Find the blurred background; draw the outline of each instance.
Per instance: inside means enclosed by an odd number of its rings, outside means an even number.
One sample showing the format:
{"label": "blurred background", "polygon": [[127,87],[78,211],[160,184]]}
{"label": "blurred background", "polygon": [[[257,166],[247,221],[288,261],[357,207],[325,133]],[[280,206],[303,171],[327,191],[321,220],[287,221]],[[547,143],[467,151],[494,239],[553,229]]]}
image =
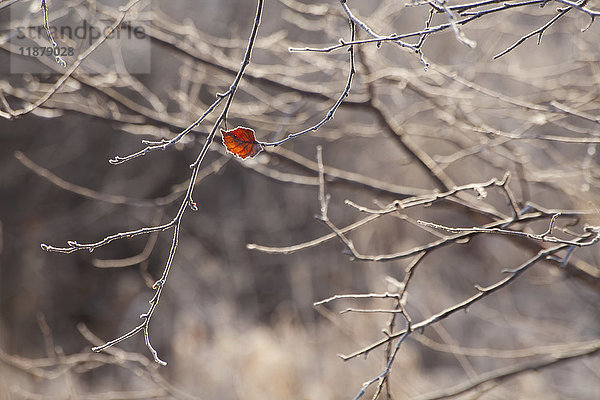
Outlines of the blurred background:
{"label": "blurred background", "polygon": [[[17,30],[44,25],[40,1],[0,1],[1,40],[0,205],[0,399],[58,398],[351,399],[387,366],[385,346],[345,362],[338,355],[352,353],[385,337],[381,330],[389,329],[390,313],[340,311],[394,309],[394,299],[340,299],[315,308],[313,303],[337,294],[399,293],[406,269],[419,253],[383,262],[355,260],[337,237],[297,251],[261,251],[262,247],[285,248],[326,236],[332,231],[314,216],[321,214],[316,146],[322,147],[329,220],[340,229],[370,216],[345,201],[379,211],[398,200],[444,192],[457,186],[502,179],[509,172],[514,211],[500,187],[462,193],[450,201],[432,201],[373,219],[348,233],[358,253],[371,256],[401,253],[451,235],[416,224],[416,219],[454,227],[472,227],[511,217],[515,211],[548,210],[542,217],[509,226],[532,235],[545,232],[555,211],[564,211],[552,235],[571,240],[584,232],[584,225],[598,225],[598,139],[600,135],[600,87],[599,28],[584,11],[573,9],[547,28],[539,45],[535,34],[504,56],[492,58],[551,20],[564,4],[557,2],[506,7],[503,3],[466,7],[452,0],[445,9],[436,2],[347,1],[352,12],[379,35],[406,34],[448,23],[449,13],[459,20],[482,14],[460,26],[464,39],[449,26],[402,39],[422,49],[422,55],[392,42],[355,46],[356,70],[349,96],[326,125],[244,162],[229,155],[217,139],[205,159],[193,196],[200,210],[184,214],[175,261],[149,329],[152,343],[168,366],[155,365],[140,334],[102,354],[91,353],[91,346],[117,337],[139,324],[168,256],[173,231],[116,241],[95,251],[64,254],[41,251],[40,243],[63,247],[69,239],[88,244],[115,233],[168,222],[176,213],[196,158],[221,109],[211,115],[176,146],[115,166],[107,160],[143,149],[140,140],[171,138],[199,117],[220,93],[227,91],[241,63],[256,10],[254,0],[139,2],[126,14],[120,38],[110,37],[45,103],[30,112],[20,112],[52,89],[64,70],[49,57],[27,57],[20,48],[48,47],[48,36],[17,38]],[[597,244],[537,263],[511,285],[411,336],[402,344],[380,398],[442,398],[438,392],[514,366],[578,353],[592,354],[485,383],[457,398],[597,399],[600,394],[600,334],[600,276]],[[289,52],[289,48],[326,47],[350,40],[348,18],[338,1],[266,1],[252,60],[222,128],[253,127],[259,141],[274,141],[320,122],[345,88],[350,68],[347,48],[326,52]],[[491,285],[550,245],[530,238],[482,234],[430,250],[415,269],[406,294],[406,309],[414,324],[474,295],[476,285]],[[69,67],[88,49],[91,32],[101,32],[121,16],[122,1],[47,1],[50,26],[94,26],[83,39],[54,31],[58,46],[75,49],[64,57]],[[395,331],[405,328],[404,318],[396,316]],[[364,398],[373,398],[377,384],[368,388]],[[371,38],[357,27],[357,39]],[[124,35],[138,28],[139,38]]]}

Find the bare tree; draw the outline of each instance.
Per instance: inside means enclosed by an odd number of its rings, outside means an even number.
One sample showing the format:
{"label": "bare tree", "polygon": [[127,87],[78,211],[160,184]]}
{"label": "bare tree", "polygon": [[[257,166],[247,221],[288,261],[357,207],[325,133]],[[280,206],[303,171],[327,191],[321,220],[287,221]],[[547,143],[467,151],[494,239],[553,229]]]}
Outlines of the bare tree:
{"label": "bare tree", "polygon": [[[43,380],[68,379],[70,397],[86,396],[78,388],[87,373],[105,365],[125,367],[144,379],[143,390],[131,389],[127,398],[239,397],[394,398],[438,399],[462,395],[494,398],[564,396],[592,399],[597,391],[598,315],[600,271],[597,266],[600,231],[594,199],[599,187],[596,150],[600,139],[596,9],[591,2],[559,0],[452,2],[441,1],[301,2],[295,0],[183,4],[171,10],[139,0],[117,5],[87,0],[73,5],[43,1],[27,2],[26,13],[16,1],[0,1],[0,11],[13,9],[1,47],[12,68],[0,86],[0,116],[9,121],[6,131],[47,121],[47,131],[69,130],[69,121],[84,121],[96,127],[81,132],[93,138],[85,149],[120,172],[77,173],[74,161],[63,172],[50,156],[63,150],[67,160],[71,142],[52,142],[52,155],[11,142],[6,148],[13,156],[5,169],[46,184],[47,190],[110,208],[72,212],[66,204],[41,233],[43,251],[68,254],[86,250],[101,255],[77,258],[90,269],[140,267],[135,279],[151,288],[148,308],[140,307],[137,294],[104,314],[89,313],[113,340],[101,341],[83,324],[78,329],[98,354],[56,351],[48,323],[40,316],[48,357],[35,359],[0,353],[0,360],[7,366]],[[281,329],[294,378],[278,375],[283,384],[269,393],[241,378],[225,396],[227,379],[210,382],[186,378],[183,366],[168,381],[139,349],[119,350],[140,333],[155,363],[167,365],[152,340],[156,332],[188,366],[202,361],[199,343],[214,343],[230,334],[219,320],[236,321],[252,303],[259,321],[261,312],[273,316],[265,347],[255,342],[256,354],[279,354],[273,339]],[[314,332],[321,343],[340,345],[344,362],[369,356],[367,362],[331,367],[336,351],[315,350],[313,357],[294,352],[293,346],[308,349],[311,341],[297,331]],[[11,264],[25,263],[16,250],[22,245],[14,223],[5,224]],[[132,71],[145,63],[130,56],[142,42],[149,45],[151,75],[139,75]],[[246,363],[260,376],[281,373],[257,356],[247,356]],[[67,16],[85,24],[84,37],[69,36],[60,27]],[[142,320],[137,324],[121,324],[119,307],[133,307]],[[234,348],[242,349],[243,330],[265,322],[247,322],[235,328]],[[169,318],[156,314],[162,296],[174,298]],[[21,219],[33,214],[31,196],[24,194],[23,209],[14,211]],[[559,383],[564,373],[578,376],[572,387]],[[117,272],[104,280],[112,287],[123,279]],[[118,398],[115,392],[102,391],[98,398]],[[35,255],[58,264],[58,255]],[[57,244],[79,231],[82,238]],[[17,390],[25,397],[36,397],[22,386]],[[343,379],[331,371],[354,371]],[[172,278],[179,268],[191,276]],[[233,367],[224,363],[215,367],[229,372]],[[7,188],[21,185],[7,178]],[[109,305],[107,290],[100,303]],[[274,267],[287,275],[274,277]],[[33,65],[43,71],[22,71]],[[7,315],[20,309],[6,306]],[[313,369],[314,360],[327,365]]]}

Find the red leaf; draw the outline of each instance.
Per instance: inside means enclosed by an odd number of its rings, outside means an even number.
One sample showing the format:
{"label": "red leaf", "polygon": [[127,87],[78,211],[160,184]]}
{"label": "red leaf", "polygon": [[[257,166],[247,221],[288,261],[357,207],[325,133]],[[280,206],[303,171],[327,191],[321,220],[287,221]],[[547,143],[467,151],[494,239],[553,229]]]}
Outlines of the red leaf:
{"label": "red leaf", "polygon": [[228,151],[241,159],[245,159],[249,157],[253,157],[260,153],[263,149],[262,145],[256,140],[253,129],[238,126],[237,128],[227,131],[221,129],[222,139],[223,143]]}

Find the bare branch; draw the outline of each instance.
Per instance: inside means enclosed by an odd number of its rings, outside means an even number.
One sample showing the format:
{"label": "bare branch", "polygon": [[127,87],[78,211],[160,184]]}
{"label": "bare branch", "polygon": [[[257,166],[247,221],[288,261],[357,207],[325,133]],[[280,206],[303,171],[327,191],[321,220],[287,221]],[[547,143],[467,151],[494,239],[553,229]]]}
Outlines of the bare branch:
{"label": "bare branch", "polygon": [[597,343],[585,349],[580,349],[573,351],[561,353],[543,359],[510,366],[486,373],[481,375],[467,383],[460,384],[450,388],[446,388],[438,391],[421,396],[416,397],[416,399],[423,400],[437,400],[456,396],[467,392],[477,388],[485,383],[504,380],[514,377],[526,371],[535,371],[564,362],[579,358],[593,355],[600,351],[600,344]]}

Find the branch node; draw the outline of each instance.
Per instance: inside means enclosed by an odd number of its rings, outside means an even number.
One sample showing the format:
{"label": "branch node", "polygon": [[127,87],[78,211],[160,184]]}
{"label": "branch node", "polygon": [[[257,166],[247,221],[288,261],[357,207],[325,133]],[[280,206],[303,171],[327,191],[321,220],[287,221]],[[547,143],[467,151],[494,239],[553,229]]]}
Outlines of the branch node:
{"label": "branch node", "polygon": [[163,286],[164,282],[164,280],[160,279],[153,284],[152,288],[155,290],[156,290]]}

